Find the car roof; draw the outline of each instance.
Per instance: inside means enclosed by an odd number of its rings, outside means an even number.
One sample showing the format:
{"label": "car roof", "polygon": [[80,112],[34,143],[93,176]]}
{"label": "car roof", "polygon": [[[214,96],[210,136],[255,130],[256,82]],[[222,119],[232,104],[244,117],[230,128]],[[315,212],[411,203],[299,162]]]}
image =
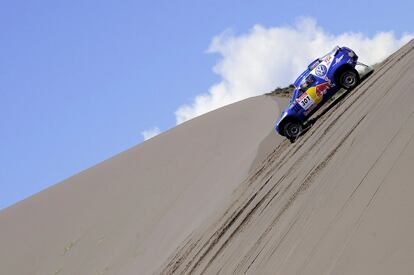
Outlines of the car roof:
{"label": "car roof", "polygon": [[[315,60],[310,63],[309,64],[304,72],[296,79],[293,85],[297,88],[299,87],[303,79],[307,76],[308,76],[311,71],[312,70],[309,70],[308,66],[317,60],[316,58]],[[339,46],[335,46],[335,47],[321,58],[317,58],[320,60],[324,57],[328,55],[330,55],[341,49]]]}

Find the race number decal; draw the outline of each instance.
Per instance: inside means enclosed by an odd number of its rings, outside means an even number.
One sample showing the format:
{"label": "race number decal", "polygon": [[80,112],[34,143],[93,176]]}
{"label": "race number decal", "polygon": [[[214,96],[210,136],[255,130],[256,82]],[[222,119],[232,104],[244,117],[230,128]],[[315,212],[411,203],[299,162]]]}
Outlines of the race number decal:
{"label": "race number decal", "polygon": [[297,101],[301,106],[304,110],[308,110],[314,103],[314,102],[310,95],[306,93],[305,93],[297,99]]}

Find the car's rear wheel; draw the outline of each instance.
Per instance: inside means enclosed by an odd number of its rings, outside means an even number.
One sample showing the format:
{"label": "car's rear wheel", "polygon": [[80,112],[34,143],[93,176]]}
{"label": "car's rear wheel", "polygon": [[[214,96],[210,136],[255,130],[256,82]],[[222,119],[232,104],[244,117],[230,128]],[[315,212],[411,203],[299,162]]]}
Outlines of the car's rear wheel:
{"label": "car's rear wheel", "polygon": [[299,136],[302,131],[302,125],[300,122],[296,121],[288,121],[284,126],[284,133],[287,138],[292,142],[294,142],[298,136]]}
{"label": "car's rear wheel", "polygon": [[339,81],[339,85],[343,88],[347,90],[350,90],[354,88],[358,85],[360,80],[359,73],[354,69],[348,69],[341,72],[338,79]]}

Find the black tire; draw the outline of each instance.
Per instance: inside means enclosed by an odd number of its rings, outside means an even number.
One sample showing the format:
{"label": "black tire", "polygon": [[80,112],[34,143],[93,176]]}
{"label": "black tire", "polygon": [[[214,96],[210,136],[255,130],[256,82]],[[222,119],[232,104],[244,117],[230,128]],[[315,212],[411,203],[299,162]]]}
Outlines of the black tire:
{"label": "black tire", "polygon": [[351,90],[355,88],[359,83],[360,82],[360,78],[359,74],[355,69],[351,68],[347,69],[346,69],[341,72],[340,73],[338,77],[339,86],[347,90]]}
{"label": "black tire", "polygon": [[303,128],[301,123],[297,121],[289,121],[285,123],[283,128],[284,130],[284,135],[292,142],[294,142],[296,139],[301,133]]}

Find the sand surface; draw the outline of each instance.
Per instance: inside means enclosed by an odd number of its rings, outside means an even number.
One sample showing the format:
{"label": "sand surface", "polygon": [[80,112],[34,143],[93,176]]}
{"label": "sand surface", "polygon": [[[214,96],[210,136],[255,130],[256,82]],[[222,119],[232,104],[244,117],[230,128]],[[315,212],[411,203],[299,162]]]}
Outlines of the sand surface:
{"label": "sand surface", "polygon": [[71,178],[66,181],[0,212],[0,274],[201,274],[391,274],[411,274],[414,269],[414,182],[412,174],[414,167],[414,42],[412,41],[383,62],[370,77],[316,121],[309,131],[292,144],[273,133],[273,126],[286,100],[268,96],[255,97],[223,108],[188,122]]}
{"label": "sand surface", "polygon": [[412,172],[414,165],[414,50],[413,41],[389,58],[360,86],[316,122],[312,128],[293,145],[283,141],[277,148],[260,149],[271,153],[267,160],[240,185],[227,210],[217,217],[215,222],[198,229],[189,241],[176,252],[162,270],[166,273],[174,272],[217,274],[245,273],[254,274],[411,274],[414,269],[414,214],[414,183]]}
{"label": "sand surface", "polygon": [[202,116],[158,136],[32,197],[0,212],[0,274],[32,275],[39,274],[123,274],[131,270],[133,274],[149,274],[157,270],[174,250],[215,211],[220,211],[238,185],[248,174],[255,160],[260,162],[257,152],[260,144],[266,136],[271,136],[270,142],[280,142],[282,138],[272,134],[274,124],[280,113],[278,103],[274,98],[261,96],[245,100]]}

